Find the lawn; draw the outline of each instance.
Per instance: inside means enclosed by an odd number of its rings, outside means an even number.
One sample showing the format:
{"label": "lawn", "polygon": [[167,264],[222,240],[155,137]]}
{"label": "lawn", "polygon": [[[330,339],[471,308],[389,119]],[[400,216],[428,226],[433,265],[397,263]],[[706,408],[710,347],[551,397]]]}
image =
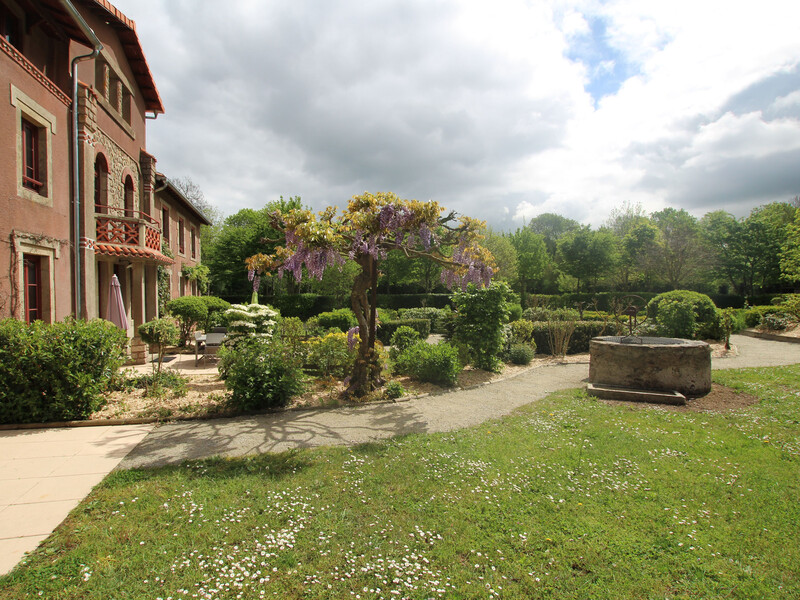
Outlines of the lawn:
{"label": "lawn", "polygon": [[154,598],[504,598],[590,599],[653,598],[798,598],[800,591],[800,371],[800,366],[714,373],[716,382],[759,397],[761,402],[736,412],[700,413],[602,403],[577,390],[555,394],[504,419],[455,433],[411,436],[350,448],[323,448],[234,460],[208,460],[155,470],[118,472],[110,475],[24,565],[0,581],[1,598],[93,599]]}

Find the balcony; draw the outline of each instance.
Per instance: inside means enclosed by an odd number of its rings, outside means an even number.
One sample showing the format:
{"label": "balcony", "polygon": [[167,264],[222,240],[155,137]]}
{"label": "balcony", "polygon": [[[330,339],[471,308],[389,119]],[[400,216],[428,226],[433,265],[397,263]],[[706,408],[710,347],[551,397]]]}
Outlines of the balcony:
{"label": "balcony", "polygon": [[140,211],[136,211],[107,206],[95,206],[96,210],[105,211],[95,213],[96,231],[95,253],[132,258],[138,258],[147,262],[153,261],[170,265],[173,261],[161,253],[161,228],[159,223],[149,215]]}

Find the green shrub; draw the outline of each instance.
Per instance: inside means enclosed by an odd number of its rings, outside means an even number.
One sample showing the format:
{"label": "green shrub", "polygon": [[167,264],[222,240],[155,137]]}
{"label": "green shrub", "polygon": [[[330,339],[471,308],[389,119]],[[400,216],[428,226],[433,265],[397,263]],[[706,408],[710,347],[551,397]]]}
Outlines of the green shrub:
{"label": "green shrub", "polygon": [[787,315],[783,313],[771,313],[763,315],[762,321],[759,326],[759,328],[772,331],[782,331],[787,329],[789,325],[789,319]]}
{"label": "green shrub", "polygon": [[757,327],[762,323],[764,316],[774,314],[779,314],[784,312],[786,310],[781,306],[770,305],[772,306],[754,306],[745,310],[744,317],[746,327],[751,328]]}
{"label": "green shrub", "polygon": [[255,410],[285,406],[293,396],[303,392],[303,371],[286,359],[286,354],[279,341],[256,337],[250,337],[240,340],[235,347],[227,347],[220,350],[219,373],[230,393],[230,405],[241,410]]}
{"label": "green shrub", "polygon": [[518,343],[533,345],[535,349],[535,342],[533,339],[534,326],[533,322],[525,320],[517,320],[510,323],[509,322],[510,338],[511,343],[516,344],[520,344]]}
{"label": "green shrub", "polygon": [[665,300],[660,303],[656,320],[657,331],[660,336],[674,338],[694,339],[697,327],[694,309],[691,303],[681,300],[674,299],[670,300]]}
{"label": "green shrub", "polygon": [[535,354],[535,350],[527,344],[517,343],[511,345],[508,355],[510,362],[517,365],[529,365]]}
{"label": "green shrub", "polygon": [[647,306],[647,317],[658,324],[659,305],[663,302],[676,300],[690,305],[694,311],[696,325],[695,336],[700,339],[722,339],[723,335],[721,311],[717,309],[713,302],[707,295],[687,290],[677,290],[660,294],[651,300]]}
{"label": "green shrub", "polygon": [[208,317],[208,306],[202,297],[194,296],[185,296],[173,299],[166,303],[166,310],[178,320],[180,327],[180,334],[179,345],[184,346],[189,338],[193,329],[199,324],[205,324]]}
{"label": "green shrub", "polygon": [[455,333],[456,339],[466,344],[474,356],[476,366],[487,371],[497,371],[501,365],[499,357],[504,345],[503,326],[508,316],[507,303],[512,293],[505,283],[497,282],[486,288],[479,288],[472,284],[468,285],[466,290],[456,292],[453,297],[458,313]]}
{"label": "green shrub", "polygon": [[138,333],[140,337],[146,344],[156,346],[158,358],[157,365],[157,372],[161,371],[164,353],[167,346],[176,344],[179,338],[179,332],[178,328],[172,320],[167,318],[158,318],[143,324],[138,327]]}
{"label": "green shrub", "polygon": [[209,331],[212,327],[219,326],[224,326],[226,322],[225,315],[225,311],[230,307],[230,303],[222,299],[215,296],[200,296],[200,298],[207,308],[207,316],[203,326],[205,331]]}
{"label": "green shrub", "polygon": [[379,307],[375,310],[377,310],[377,315],[378,321],[382,323],[384,322],[396,320],[398,319],[398,311]]}
{"label": "green shrub", "polygon": [[394,321],[390,321],[380,324],[377,331],[378,340],[385,345],[389,345],[393,334],[400,327],[406,326],[416,330],[419,334],[421,339],[425,340],[429,337],[431,329],[430,321],[426,319],[401,319]]}
{"label": "green shrub", "polygon": [[304,342],[306,335],[306,327],[302,321],[296,317],[288,317],[280,320],[278,326],[278,333],[287,358],[294,366],[301,367],[305,363],[307,355],[307,346]]}
{"label": "green shrub", "polygon": [[171,396],[175,398],[183,397],[187,395],[188,389],[187,385],[189,380],[175,371],[169,370],[143,374],[137,374],[127,377],[116,378],[111,385],[110,389],[122,391],[129,391],[135,389],[141,389],[145,390],[145,397],[164,397],[169,390]]}
{"label": "green shrub", "polygon": [[347,334],[339,332],[331,332],[324,336],[311,338],[305,343],[307,347],[306,362],[307,367],[323,375],[331,375],[335,377],[343,378],[351,372],[358,352],[355,348],[351,350],[348,344]]}
{"label": "green shrub", "polygon": [[418,331],[408,326],[402,326],[396,329],[391,338],[390,358],[394,361],[400,353],[421,340]]}
{"label": "green shrub", "polygon": [[800,322],[800,294],[788,294],[783,300],[781,305],[786,313],[790,315],[795,322]]}
{"label": "green shrub", "polygon": [[523,310],[521,305],[516,303],[508,303],[508,310],[509,314],[508,317],[509,321],[517,321],[522,319]]}
{"label": "green shrub", "polygon": [[39,320],[29,325],[13,319],[0,320],[0,423],[19,423],[61,421],[85,419],[104,404],[102,395],[125,360],[126,334],[106,320],[81,321],[69,318],[62,322],[47,325]]}
{"label": "green shrub", "polygon": [[316,317],[319,326],[326,330],[333,328],[338,329],[343,332],[346,332],[357,325],[357,320],[351,309],[338,309],[333,311],[320,313]]}
{"label": "green shrub", "polygon": [[400,382],[396,381],[390,381],[385,385],[384,390],[384,397],[391,399],[395,399],[400,398],[406,394],[406,390]]}
{"label": "green shrub", "polygon": [[449,344],[444,342],[434,345],[421,341],[408,348],[398,356],[394,364],[394,372],[407,374],[420,381],[452,386],[457,383],[457,375],[462,369],[458,356],[458,350]]}

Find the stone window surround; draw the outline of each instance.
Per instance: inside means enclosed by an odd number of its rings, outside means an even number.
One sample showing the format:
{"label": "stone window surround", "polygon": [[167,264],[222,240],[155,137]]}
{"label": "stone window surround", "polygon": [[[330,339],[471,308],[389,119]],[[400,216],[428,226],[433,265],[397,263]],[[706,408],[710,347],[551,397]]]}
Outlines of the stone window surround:
{"label": "stone window surround", "polygon": [[[17,177],[17,196],[30,200],[37,203],[52,207],[53,201],[52,136],[56,134],[56,117],[15,86],[10,83],[10,104],[16,108],[16,137]],[[40,152],[44,151],[44,184],[42,189],[36,190],[23,186],[23,142],[22,123],[23,119],[38,127],[40,132]]]}
{"label": "stone window surround", "polygon": [[13,232],[14,256],[17,280],[16,284],[17,300],[16,304],[24,311],[25,303],[24,268],[23,255],[35,255],[43,258],[41,265],[42,287],[42,321],[50,323],[55,322],[55,263],[60,257],[61,242],[46,238],[40,235],[22,232]]}

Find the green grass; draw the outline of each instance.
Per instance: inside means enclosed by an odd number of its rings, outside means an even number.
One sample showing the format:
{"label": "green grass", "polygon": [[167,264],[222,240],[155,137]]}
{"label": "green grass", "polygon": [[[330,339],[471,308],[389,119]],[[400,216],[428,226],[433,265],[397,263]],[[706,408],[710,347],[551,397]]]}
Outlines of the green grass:
{"label": "green grass", "polygon": [[25,564],[0,581],[0,597],[64,599],[181,598],[538,598],[557,599],[798,598],[800,587],[800,366],[716,373],[716,381],[759,396],[762,402],[734,414],[680,413],[658,409],[605,405],[575,390],[556,394],[507,418],[457,433],[409,436],[351,448],[324,448],[235,460],[204,460],[176,468],[120,472],[110,475]]}

